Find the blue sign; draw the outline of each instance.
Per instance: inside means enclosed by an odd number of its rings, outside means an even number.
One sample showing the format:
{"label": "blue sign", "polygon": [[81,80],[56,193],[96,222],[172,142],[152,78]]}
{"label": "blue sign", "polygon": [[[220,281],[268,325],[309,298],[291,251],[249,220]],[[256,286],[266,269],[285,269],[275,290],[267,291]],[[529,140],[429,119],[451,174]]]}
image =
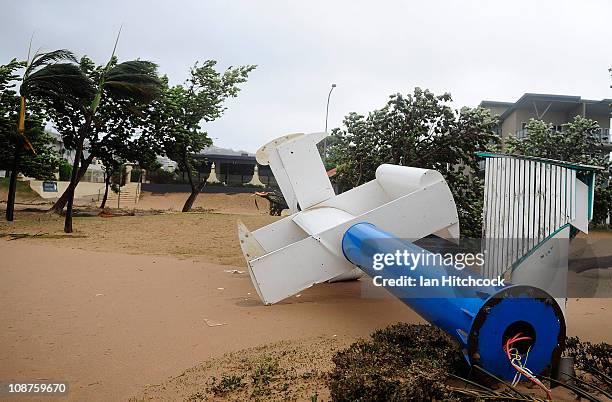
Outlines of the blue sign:
{"label": "blue sign", "polygon": [[46,181],[42,183],[43,191],[44,192],[57,192],[57,182]]}

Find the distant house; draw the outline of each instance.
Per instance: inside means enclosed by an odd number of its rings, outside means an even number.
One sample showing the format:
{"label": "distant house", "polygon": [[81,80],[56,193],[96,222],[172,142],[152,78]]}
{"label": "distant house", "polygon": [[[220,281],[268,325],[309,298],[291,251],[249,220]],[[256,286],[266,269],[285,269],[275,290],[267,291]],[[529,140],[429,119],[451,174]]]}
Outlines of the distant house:
{"label": "distant house", "polygon": [[[73,150],[68,150],[65,146],[62,136],[56,132],[49,130],[45,132],[50,135],[52,139],[51,147],[61,158],[67,161],[72,165],[74,161],[75,151]],[[104,182],[104,165],[95,157],[80,181],[87,182],[91,182],[100,183]],[[85,156],[88,156],[88,152],[84,150]]]}
{"label": "distant house", "polygon": [[166,170],[164,171],[174,172],[177,167],[177,163],[165,156],[157,156],[156,161],[161,165],[161,169]]}
{"label": "distant house", "polygon": [[74,161],[74,156],[75,152],[67,149],[64,144],[62,136],[58,133],[50,130],[46,130],[46,132],[51,138],[51,147],[61,158],[66,160],[71,163]]}
{"label": "distant house", "polygon": [[256,165],[258,169],[259,180],[262,184],[270,186],[276,185],[276,181],[269,166],[265,165],[260,165],[256,162],[255,155],[246,151],[237,151],[230,149],[211,146],[205,148],[195,156],[198,158],[204,161],[202,168],[198,171],[200,180],[204,177],[210,175],[214,163],[216,177],[217,181],[230,185],[238,185],[250,183],[253,178]]}
{"label": "distant house", "polygon": [[531,118],[542,120],[553,125],[553,130],[563,131],[563,125],[570,122],[574,117],[579,115],[599,122],[600,129],[593,133],[605,144],[612,146],[612,142],[610,134],[610,124],[612,99],[592,100],[584,99],[579,96],[540,94],[526,93],[515,102],[485,101],[480,102],[480,107],[488,109],[500,118],[500,123],[497,129],[499,135],[503,138],[510,136],[521,138],[527,137],[526,125]]}

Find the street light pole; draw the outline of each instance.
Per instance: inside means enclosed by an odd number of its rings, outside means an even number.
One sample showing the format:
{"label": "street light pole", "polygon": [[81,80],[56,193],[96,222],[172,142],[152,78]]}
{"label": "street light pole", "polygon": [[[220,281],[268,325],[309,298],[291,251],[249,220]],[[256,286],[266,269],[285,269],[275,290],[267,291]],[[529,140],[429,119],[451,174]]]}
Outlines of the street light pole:
{"label": "street light pole", "polygon": [[[325,133],[327,133],[328,128],[328,124],[329,106],[331,94],[335,87],[336,87],[336,83],[332,84],[330,90],[328,94],[326,110],[325,127]],[[327,137],[324,138],[323,151],[323,161],[325,164],[326,160],[327,141]]]}

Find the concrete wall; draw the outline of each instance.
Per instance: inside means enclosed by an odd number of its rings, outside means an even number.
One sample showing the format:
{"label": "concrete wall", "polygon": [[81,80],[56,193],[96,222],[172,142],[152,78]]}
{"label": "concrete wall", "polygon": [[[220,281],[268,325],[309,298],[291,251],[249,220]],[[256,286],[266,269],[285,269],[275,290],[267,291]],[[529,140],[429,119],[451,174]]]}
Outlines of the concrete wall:
{"label": "concrete wall", "polygon": [[[42,185],[43,181],[37,180],[30,180],[29,183],[31,189],[38,193],[41,197],[46,199],[59,198],[67,188],[70,183],[67,181],[57,181],[57,192],[44,192]],[[90,196],[97,198],[98,194],[102,196],[105,188],[104,183],[80,182],[75,189],[75,198]]]}
{"label": "concrete wall", "polygon": [[[177,192],[186,193],[191,193],[191,186],[187,184],[166,184],[144,183],[142,185],[142,191],[145,191],[155,193],[173,193]],[[253,187],[237,187],[229,186],[212,185],[204,187],[201,193],[226,193],[230,194],[239,193],[253,193],[257,191],[265,191],[265,189]]]}
{"label": "concrete wall", "polygon": [[[218,173],[216,175],[217,181],[225,183],[230,186],[238,186],[249,183],[254,175],[230,175]],[[273,176],[267,176],[259,175],[259,178],[262,183],[266,185],[276,185],[277,183]]]}
{"label": "concrete wall", "polygon": [[509,136],[515,136],[516,134],[517,128],[517,124],[516,111],[510,114],[502,123],[501,132],[502,138],[506,138]]}

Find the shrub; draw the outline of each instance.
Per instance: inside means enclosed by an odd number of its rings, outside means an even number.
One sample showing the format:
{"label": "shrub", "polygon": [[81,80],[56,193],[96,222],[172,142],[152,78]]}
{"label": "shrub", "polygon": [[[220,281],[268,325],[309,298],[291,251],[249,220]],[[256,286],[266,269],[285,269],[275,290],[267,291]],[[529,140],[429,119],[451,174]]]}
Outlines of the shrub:
{"label": "shrub", "polygon": [[244,387],[243,376],[240,376],[232,374],[223,374],[222,378],[218,381],[214,376],[208,390],[216,396],[222,396],[237,389]]}
{"label": "shrub", "polygon": [[451,338],[442,331],[429,325],[397,324],[373,333],[370,341],[358,341],[345,350],[338,352],[333,359],[335,367],[328,376],[328,384],[333,401],[395,401],[418,400],[458,400],[450,394],[445,383],[449,372],[458,373],[466,367],[459,347]]}
{"label": "shrub", "polygon": [[574,357],[576,366],[581,369],[592,370],[594,369],[602,373],[609,378],[612,377],[612,345],[604,343],[593,344],[589,342],[582,342],[578,337],[571,337],[566,340],[566,349],[565,353],[569,356]]}
{"label": "shrub", "polygon": [[130,182],[138,182],[140,181],[141,173],[141,169],[139,168],[133,168],[131,171]]}
{"label": "shrub", "polygon": [[59,180],[62,181],[70,181],[71,178],[72,168],[71,164],[66,160],[62,159],[59,164]]}
{"label": "shrub", "polygon": [[151,183],[162,184],[167,184],[175,182],[175,176],[174,172],[167,171],[163,169],[158,169],[153,171],[148,175],[148,179],[149,179]]}

